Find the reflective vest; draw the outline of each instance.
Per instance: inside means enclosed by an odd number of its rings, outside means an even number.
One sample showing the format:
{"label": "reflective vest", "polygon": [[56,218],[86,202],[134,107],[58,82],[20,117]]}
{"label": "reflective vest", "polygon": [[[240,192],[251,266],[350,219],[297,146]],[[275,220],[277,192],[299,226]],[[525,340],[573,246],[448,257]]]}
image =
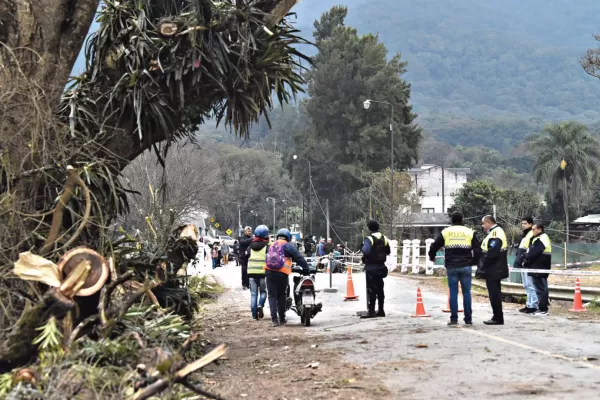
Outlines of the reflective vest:
{"label": "reflective vest", "polygon": [[544,233],[536,237],[531,241],[531,245],[533,245],[538,240],[542,242],[544,246],[544,250],[543,254],[551,255],[552,251],[551,243],[550,239],[547,234]]}
{"label": "reflective vest", "polygon": [[474,235],[474,231],[467,227],[460,225],[455,225],[444,229],[442,232],[442,236],[444,240],[444,247],[447,249],[461,249],[472,250],[472,240]]}
{"label": "reflective vest", "polygon": [[266,245],[260,250],[254,250],[250,249],[250,256],[248,262],[248,274],[259,275],[264,275],[265,271],[266,260],[266,256],[268,245]]}
{"label": "reflective vest", "polygon": [[508,244],[506,235],[503,229],[498,226],[494,226],[488,233],[487,237],[483,241],[481,247],[483,252],[486,253],[488,252],[488,244],[490,240],[496,238],[501,240],[502,244],[501,251],[508,251]]}
{"label": "reflective vest", "polygon": [[388,240],[386,236],[378,232],[376,232],[366,237],[371,243],[371,252],[367,255],[365,255],[365,264],[383,265],[386,261],[387,257],[387,252]]}
{"label": "reflective vest", "polygon": [[519,248],[522,249],[528,249],[530,245],[531,240],[533,236],[533,232],[530,230],[523,238],[520,243]]}

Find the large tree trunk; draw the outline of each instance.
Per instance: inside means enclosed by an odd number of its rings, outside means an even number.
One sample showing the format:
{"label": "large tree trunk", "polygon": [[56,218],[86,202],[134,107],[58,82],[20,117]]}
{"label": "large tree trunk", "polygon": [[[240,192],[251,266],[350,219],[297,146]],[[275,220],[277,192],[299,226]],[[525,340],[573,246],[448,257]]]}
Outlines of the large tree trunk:
{"label": "large tree trunk", "polygon": [[[0,4],[0,41],[12,49],[19,49],[17,56],[20,62],[20,71],[14,68],[14,64],[10,63],[6,47],[2,46],[3,50],[0,54],[0,62],[9,64],[10,74],[24,73],[26,77],[35,79],[46,91],[48,101],[55,105],[59,104],[60,97],[89,29],[98,5],[98,0],[3,0]],[[0,89],[4,83],[0,82]]]}

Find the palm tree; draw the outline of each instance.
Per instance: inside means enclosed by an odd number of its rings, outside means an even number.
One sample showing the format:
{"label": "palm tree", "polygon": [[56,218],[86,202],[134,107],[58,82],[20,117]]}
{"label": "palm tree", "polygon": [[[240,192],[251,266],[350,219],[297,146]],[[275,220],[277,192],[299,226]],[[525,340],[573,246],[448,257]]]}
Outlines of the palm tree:
{"label": "palm tree", "polygon": [[539,183],[547,183],[551,194],[555,196],[562,185],[563,195],[563,204],[565,212],[565,219],[567,244],[569,240],[568,195],[578,203],[583,191],[589,188],[594,182],[597,176],[598,169],[597,165],[600,160],[600,145],[596,139],[589,134],[586,126],[577,122],[571,121],[558,124],[550,124],[545,127],[543,133],[531,139],[530,145],[536,157],[533,169],[534,178]]}

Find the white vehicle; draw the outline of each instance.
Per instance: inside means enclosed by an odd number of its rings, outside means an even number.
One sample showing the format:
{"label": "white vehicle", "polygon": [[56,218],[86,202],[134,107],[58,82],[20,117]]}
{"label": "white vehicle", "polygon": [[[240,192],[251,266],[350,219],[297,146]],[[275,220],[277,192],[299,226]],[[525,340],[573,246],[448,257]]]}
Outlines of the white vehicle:
{"label": "white vehicle", "polygon": [[216,240],[218,240],[220,244],[222,242],[227,244],[227,245],[231,247],[234,245],[235,241],[236,240],[230,237],[231,236],[223,235],[217,235]]}
{"label": "white vehicle", "polygon": [[218,237],[217,235],[217,238],[214,238],[208,235],[204,236],[202,236],[204,244],[206,244],[207,245],[216,243],[220,245],[221,241]]}

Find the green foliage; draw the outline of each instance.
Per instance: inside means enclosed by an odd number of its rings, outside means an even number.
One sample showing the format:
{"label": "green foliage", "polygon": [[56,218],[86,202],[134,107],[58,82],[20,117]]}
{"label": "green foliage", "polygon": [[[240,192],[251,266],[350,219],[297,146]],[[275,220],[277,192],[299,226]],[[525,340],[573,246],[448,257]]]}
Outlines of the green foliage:
{"label": "green foliage", "polygon": [[[410,86],[402,77],[406,71],[406,64],[398,54],[388,58],[388,51],[376,35],[359,35],[356,29],[344,25],[346,7],[334,7],[316,22],[314,34],[319,50],[315,56],[313,68],[307,73],[309,99],[304,102],[308,123],[303,130],[294,133],[294,153],[311,161],[313,184],[321,203],[316,205],[316,234],[324,234],[325,221],[320,217],[324,199],[328,199],[334,228],[339,235],[346,240],[354,234],[359,234],[354,223],[364,217],[364,209],[357,211],[352,202],[353,194],[369,186],[371,173],[385,170],[390,166],[390,151],[394,152],[395,168],[399,170],[418,160],[417,151],[421,136],[421,129],[414,123],[415,115],[410,104]],[[309,180],[306,161],[301,159],[292,162],[290,153],[288,159],[296,179],[304,190],[309,191]],[[393,104],[394,117],[392,122],[394,133],[394,148],[390,144],[390,123],[392,108]],[[367,98],[384,102],[388,104],[373,102],[368,110],[364,110],[363,103]]]}
{"label": "green foliage", "polygon": [[[248,136],[248,126],[273,106],[272,94],[282,103],[290,100],[301,88],[302,81],[299,60],[305,57],[294,47],[303,41],[296,36],[297,31],[284,21],[265,30],[265,10],[269,10],[268,1],[246,2],[214,2],[210,0],[186,0],[176,3],[125,0],[121,2],[105,1],[98,17],[99,30],[91,35],[86,44],[86,72],[73,80],[73,84],[65,94],[62,109],[63,115],[69,118],[72,130],[81,130],[98,137],[119,127],[133,131],[146,148],[160,140],[173,140],[190,134],[211,114],[231,127],[242,136]],[[176,26],[176,35],[160,34],[162,23],[170,23]]]}
{"label": "green foliage", "polygon": [[39,358],[43,362],[51,361],[55,358],[63,355],[62,342],[63,336],[59,328],[55,317],[51,316],[43,327],[35,329],[41,332],[39,336],[34,339],[33,344],[37,345]]}
{"label": "green foliage", "polygon": [[[583,191],[589,188],[598,176],[598,164],[600,160],[600,143],[589,134],[585,125],[575,122],[565,122],[558,124],[550,124],[545,128],[543,133],[531,139],[530,146],[536,158],[533,168],[534,178],[539,182],[547,183],[551,194],[556,194],[559,188],[563,190],[568,190],[568,198],[578,204]],[[566,169],[561,169],[561,160],[566,160]]]}

